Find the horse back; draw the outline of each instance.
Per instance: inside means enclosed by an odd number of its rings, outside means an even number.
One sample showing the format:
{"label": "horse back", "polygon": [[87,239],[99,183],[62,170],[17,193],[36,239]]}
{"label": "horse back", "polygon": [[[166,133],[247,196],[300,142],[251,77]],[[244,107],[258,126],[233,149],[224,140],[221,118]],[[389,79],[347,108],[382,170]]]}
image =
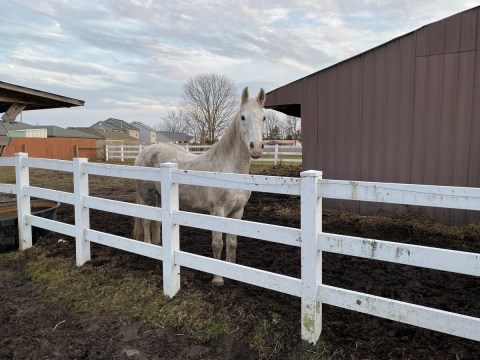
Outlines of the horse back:
{"label": "horse back", "polygon": [[163,163],[169,162],[173,162],[179,164],[179,167],[195,158],[197,155],[190,153],[180,146],[175,144],[157,143],[148,146],[141,151],[137,157],[135,161],[135,166],[154,167],[159,167]]}

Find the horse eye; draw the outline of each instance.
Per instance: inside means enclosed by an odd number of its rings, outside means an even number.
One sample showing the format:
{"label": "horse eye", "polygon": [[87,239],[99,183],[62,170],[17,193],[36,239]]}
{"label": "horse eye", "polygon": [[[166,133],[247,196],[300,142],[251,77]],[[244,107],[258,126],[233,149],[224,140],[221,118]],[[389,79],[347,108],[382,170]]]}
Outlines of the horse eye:
{"label": "horse eye", "polygon": [[266,120],[266,116],[264,116],[263,119],[264,122]]}
{"label": "horse eye", "polygon": [[245,116],[243,115],[241,115],[241,120],[245,120]]}

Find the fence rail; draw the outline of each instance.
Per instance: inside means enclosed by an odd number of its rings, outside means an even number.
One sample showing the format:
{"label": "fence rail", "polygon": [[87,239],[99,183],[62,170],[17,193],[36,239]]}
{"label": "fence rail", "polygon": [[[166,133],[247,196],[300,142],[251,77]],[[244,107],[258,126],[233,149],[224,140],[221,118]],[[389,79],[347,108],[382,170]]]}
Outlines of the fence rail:
{"label": "fence rail", "polygon": [[[301,319],[302,339],[316,343],[321,331],[322,303],[480,341],[480,318],[459,314],[330,286],[322,283],[322,252],[324,251],[480,277],[480,254],[326,233],[322,231],[322,197],[382,202],[403,202],[407,204],[480,210],[480,189],[468,188],[380,183],[351,182],[322,179],[322,173],[317,171],[302,172],[300,178],[285,178],[178,170],[175,164],[164,164],[158,169],[119,165],[88,163],[87,159],[76,159],[72,162],[29,158],[26,154],[20,153],[13,158],[0,158],[0,166],[15,166],[17,184],[0,184],[0,191],[17,194],[20,250],[32,247],[31,225],[74,237],[76,242],[76,262],[79,267],[90,259],[90,243],[96,243],[153,258],[163,262],[163,274],[164,294],[172,298],[180,288],[180,270],[182,266],[211,273],[299,297],[302,309]],[[292,228],[180,211],[177,205],[178,191],[178,184],[252,190],[301,196],[301,229]],[[179,240],[179,225],[232,233],[268,241],[301,247],[301,278],[295,278],[180,251]],[[151,207],[89,196],[88,175],[101,175],[154,181],[161,179],[162,207]],[[148,244],[127,238],[90,229],[89,209],[94,209],[162,221],[163,246]],[[71,172],[74,179],[74,193],[37,188],[29,185],[29,167],[43,168]],[[30,212],[30,196],[65,202],[75,206],[75,224],[71,225],[34,216]]]}
{"label": "fence rail", "polygon": [[[253,159],[254,162],[262,162],[272,163],[276,165],[283,162],[287,163],[300,164],[302,163],[302,146],[283,145],[279,146],[277,143],[276,145],[266,145],[261,159]],[[105,161],[114,160],[118,160],[122,161],[136,159],[140,151],[146,147],[145,145],[105,145]],[[213,145],[195,145],[187,144],[183,147],[188,151],[195,154],[200,154],[210,149]]]}

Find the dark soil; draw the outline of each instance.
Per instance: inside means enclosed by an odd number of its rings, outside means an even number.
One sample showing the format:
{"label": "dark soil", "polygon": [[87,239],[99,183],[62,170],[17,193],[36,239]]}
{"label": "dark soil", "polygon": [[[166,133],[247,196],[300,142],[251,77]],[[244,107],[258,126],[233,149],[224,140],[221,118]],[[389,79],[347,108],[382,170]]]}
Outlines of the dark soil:
{"label": "dark soil", "polygon": [[[185,359],[214,359],[257,358],[257,352],[250,350],[240,335],[224,335],[214,342],[205,344],[196,343],[193,338],[163,329],[153,328],[144,322],[110,313],[98,315],[78,311],[69,305],[52,304],[39,287],[25,276],[21,264],[7,265],[0,263],[0,359],[7,359]],[[323,283],[331,285],[472,316],[480,317],[480,282],[478,278],[325,253],[323,257]],[[480,359],[480,343],[395,322],[323,305],[323,328],[321,338],[327,346],[327,358],[345,359]],[[469,232],[469,227],[453,228],[431,223],[428,218],[416,214],[392,219],[372,217],[368,218],[340,212],[325,211],[323,229],[328,232],[469,251],[480,253],[480,235]],[[182,283],[201,291],[215,303],[218,294],[227,295],[231,302],[218,305],[234,312],[234,305],[238,303],[265,318],[275,316],[290,324],[289,353],[302,346],[300,339],[300,299],[226,279],[224,287],[218,289],[210,287],[211,275],[182,268]],[[237,255],[237,263],[296,277],[300,275],[300,249],[268,242],[240,237]],[[253,193],[243,219],[299,228],[299,197]],[[107,263],[118,271],[141,270],[162,272],[162,263],[109,248],[92,245],[92,263],[95,267]],[[130,238],[132,229],[132,218],[91,210],[91,228]],[[181,228],[181,248],[190,252],[211,256],[211,237],[209,232],[190,228]],[[92,189],[93,195],[133,202],[136,194],[133,189],[110,189],[106,186],[100,190]],[[48,247],[49,256],[74,258],[74,246],[62,246],[58,244],[58,235],[40,245]],[[69,222],[73,221],[73,208],[61,205],[58,214],[59,220]],[[299,168],[278,167],[271,170],[274,175],[298,176]],[[284,359],[284,355],[273,352],[271,358]]]}

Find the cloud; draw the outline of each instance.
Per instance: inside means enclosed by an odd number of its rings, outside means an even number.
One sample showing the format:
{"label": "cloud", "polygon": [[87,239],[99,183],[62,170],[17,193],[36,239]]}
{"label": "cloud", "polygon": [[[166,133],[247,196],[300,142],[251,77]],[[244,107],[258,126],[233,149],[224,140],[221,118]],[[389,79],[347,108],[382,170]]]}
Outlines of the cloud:
{"label": "cloud", "polygon": [[[362,52],[426,24],[477,5],[471,1],[385,0],[345,1],[284,0],[248,1],[195,1],[109,0],[100,2],[44,0],[41,5],[27,0],[11,0],[1,5],[6,15],[0,24],[1,43],[0,78],[5,81],[86,100],[84,115],[93,123],[92,116],[135,115],[157,121],[163,112],[180,102],[183,84],[198,73],[212,73],[229,76],[242,88],[248,85],[253,89],[261,87],[270,90]],[[64,116],[68,111],[53,110],[41,112],[31,112],[31,117],[48,122],[57,116]],[[83,112],[75,109],[75,122]]]}

